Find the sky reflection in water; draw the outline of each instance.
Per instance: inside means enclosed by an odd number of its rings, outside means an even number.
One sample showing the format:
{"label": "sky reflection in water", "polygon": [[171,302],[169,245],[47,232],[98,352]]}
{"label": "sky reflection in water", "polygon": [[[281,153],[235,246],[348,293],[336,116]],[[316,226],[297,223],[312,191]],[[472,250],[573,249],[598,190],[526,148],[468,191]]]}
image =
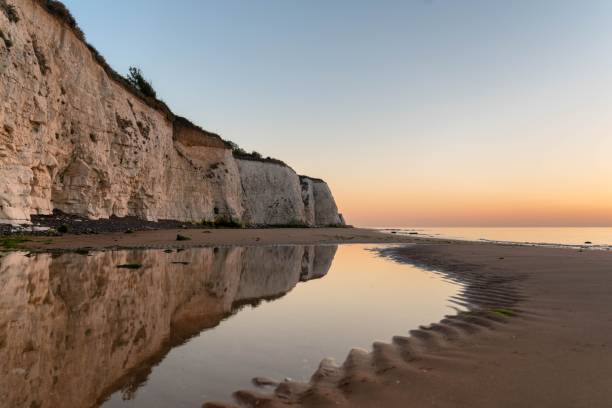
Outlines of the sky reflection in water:
{"label": "sky reflection in water", "polygon": [[[86,256],[75,254],[26,256],[18,253],[4,254],[0,260],[0,354],[5,362],[0,372],[1,399],[15,406],[29,406],[33,401],[45,406],[83,407],[105,399],[105,406],[144,406],[148,407],[197,406],[208,400],[228,400],[234,390],[252,387],[250,380],[256,376],[307,380],[324,357],[332,357],[341,363],[352,346],[369,349],[374,340],[389,341],[393,335],[406,334],[410,328],[436,321],[451,311],[447,299],[461,289],[431,272],[378,257],[371,244],[334,246],[291,246],[204,248],[168,253],[158,250],[103,252]],[[128,270],[115,268],[122,263],[142,263],[142,269]]]}

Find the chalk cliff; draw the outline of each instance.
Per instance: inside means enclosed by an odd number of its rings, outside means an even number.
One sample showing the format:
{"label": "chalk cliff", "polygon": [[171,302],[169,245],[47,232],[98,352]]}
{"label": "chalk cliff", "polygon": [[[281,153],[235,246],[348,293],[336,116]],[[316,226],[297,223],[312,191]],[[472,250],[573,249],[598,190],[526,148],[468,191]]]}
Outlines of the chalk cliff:
{"label": "chalk cliff", "polygon": [[331,191],[327,183],[320,179],[310,178],[306,176],[300,176],[300,180],[302,187],[302,194],[304,198],[305,207],[305,211],[311,213],[308,219],[311,224],[316,225],[344,225],[345,221],[343,217],[339,212]]}
{"label": "chalk cliff", "polygon": [[75,22],[58,2],[46,0],[0,0],[0,223],[28,223],[32,214],[50,214],[54,209],[95,219],[130,215],[149,220],[168,219],[187,221],[230,220],[246,224],[288,224],[327,225],[343,223],[329,188],[323,181],[300,179],[291,168],[280,162],[236,159],[231,146],[217,135],[206,131],[175,115],[160,101],[144,96],[113,71],[96,51],[86,43]]}
{"label": "chalk cliff", "polygon": [[298,175],[290,168],[281,164],[247,160],[237,160],[242,187],[243,206],[245,210],[243,216],[246,223],[258,225],[269,224],[310,224],[306,218]]}

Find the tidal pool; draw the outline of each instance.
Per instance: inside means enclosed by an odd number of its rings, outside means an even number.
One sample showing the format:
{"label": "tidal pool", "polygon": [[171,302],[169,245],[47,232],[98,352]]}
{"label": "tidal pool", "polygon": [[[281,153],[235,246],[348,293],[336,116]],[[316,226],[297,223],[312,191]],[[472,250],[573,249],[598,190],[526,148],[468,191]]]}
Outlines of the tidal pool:
{"label": "tidal pool", "polygon": [[[101,405],[109,407],[198,407],[209,400],[231,400],[231,392],[252,387],[251,378],[258,376],[307,380],[324,357],[332,357],[341,363],[353,346],[368,349],[375,340],[390,341],[393,335],[406,335],[409,330],[438,320],[452,311],[449,297],[460,293],[461,287],[438,274],[378,256],[374,245],[306,246],[279,246],[200,248],[181,251],[136,250],[57,255],[13,253],[0,254],[0,407],[81,407]],[[118,268],[129,264],[140,268]]]}

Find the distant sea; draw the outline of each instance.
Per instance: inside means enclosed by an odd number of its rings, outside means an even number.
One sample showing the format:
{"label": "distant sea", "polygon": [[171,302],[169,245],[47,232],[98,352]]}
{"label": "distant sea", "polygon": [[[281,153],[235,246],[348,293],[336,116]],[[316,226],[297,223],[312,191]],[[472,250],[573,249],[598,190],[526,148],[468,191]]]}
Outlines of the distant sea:
{"label": "distant sea", "polygon": [[596,249],[610,249],[612,245],[612,227],[436,227],[426,228],[392,227],[390,228],[376,228],[382,231],[404,235],[415,235],[436,238],[443,238],[476,241],[506,242],[524,244],[534,244],[551,246],[587,246]]}

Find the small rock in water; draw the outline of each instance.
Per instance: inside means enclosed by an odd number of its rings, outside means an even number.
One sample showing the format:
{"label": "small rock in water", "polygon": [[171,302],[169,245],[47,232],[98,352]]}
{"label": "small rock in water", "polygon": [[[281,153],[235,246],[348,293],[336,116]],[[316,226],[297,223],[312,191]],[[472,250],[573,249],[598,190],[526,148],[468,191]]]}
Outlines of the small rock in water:
{"label": "small rock in water", "polygon": [[179,241],[183,241],[190,240],[192,239],[188,237],[180,234],[177,234],[176,240]]}
{"label": "small rock in water", "polygon": [[592,244],[592,242],[590,241],[585,241],[584,244]]}
{"label": "small rock in water", "polygon": [[252,379],[252,381],[254,385],[259,387],[272,386],[276,386],[280,383],[279,382],[273,379],[266,377],[256,377]]}

